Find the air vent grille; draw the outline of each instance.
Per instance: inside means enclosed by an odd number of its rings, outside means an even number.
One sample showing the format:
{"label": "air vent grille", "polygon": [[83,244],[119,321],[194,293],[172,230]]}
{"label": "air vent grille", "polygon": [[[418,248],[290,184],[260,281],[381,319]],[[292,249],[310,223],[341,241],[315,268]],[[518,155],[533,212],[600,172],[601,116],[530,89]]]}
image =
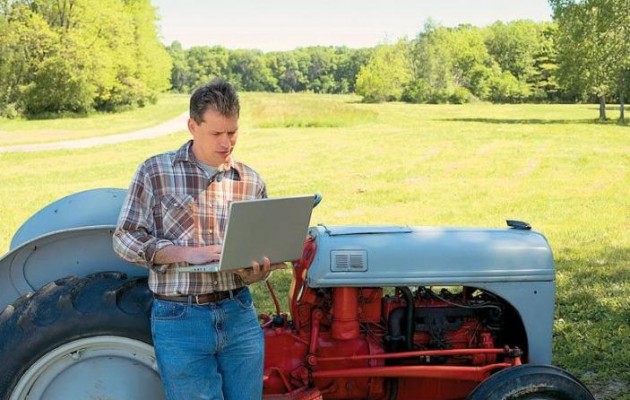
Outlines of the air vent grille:
{"label": "air vent grille", "polygon": [[367,250],[333,250],[331,253],[331,271],[336,272],[358,272],[367,271]]}

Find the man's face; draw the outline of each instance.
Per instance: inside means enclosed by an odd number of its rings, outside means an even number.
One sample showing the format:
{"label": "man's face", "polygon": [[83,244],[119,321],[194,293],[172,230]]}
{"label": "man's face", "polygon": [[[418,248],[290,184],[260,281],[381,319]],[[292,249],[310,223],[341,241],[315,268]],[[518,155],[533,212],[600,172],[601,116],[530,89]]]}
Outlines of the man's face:
{"label": "man's face", "polygon": [[188,120],[188,127],[193,137],[194,141],[192,147],[193,153],[198,160],[206,164],[214,167],[218,167],[228,161],[237,141],[238,135],[238,116],[226,117],[213,109],[209,109],[204,112],[202,120],[199,124],[191,118]]}

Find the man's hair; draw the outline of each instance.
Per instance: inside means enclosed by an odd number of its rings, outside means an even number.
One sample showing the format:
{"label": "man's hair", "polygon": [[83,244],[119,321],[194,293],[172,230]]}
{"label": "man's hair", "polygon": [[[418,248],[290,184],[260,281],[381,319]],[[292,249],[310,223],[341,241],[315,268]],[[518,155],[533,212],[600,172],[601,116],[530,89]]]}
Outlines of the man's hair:
{"label": "man's hair", "polygon": [[239,116],[240,111],[240,107],[238,95],[235,89],[230,83],[225,80],[220,78],[216,78],[210,82],[196,89],[192,95],[190,101],[190,116],[195,122],[199,123],[203,122],[203,115],[208,109],[212,109],[227,117]]}

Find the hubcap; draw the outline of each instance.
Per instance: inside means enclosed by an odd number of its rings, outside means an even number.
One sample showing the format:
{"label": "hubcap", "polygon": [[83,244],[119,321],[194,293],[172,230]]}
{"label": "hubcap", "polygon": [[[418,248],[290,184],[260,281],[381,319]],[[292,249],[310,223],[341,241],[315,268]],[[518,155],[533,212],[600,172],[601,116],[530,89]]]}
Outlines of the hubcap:
{"label": "hubcap", "polygon": [[153,348],[145,343],[137,340],[115,336],[97,336],[72,341],[54,349],[43,356],[22,375],[11,395],[10,400],[64,400],[76,398],[90,399],[129,400],[165,399],[157,369]]}

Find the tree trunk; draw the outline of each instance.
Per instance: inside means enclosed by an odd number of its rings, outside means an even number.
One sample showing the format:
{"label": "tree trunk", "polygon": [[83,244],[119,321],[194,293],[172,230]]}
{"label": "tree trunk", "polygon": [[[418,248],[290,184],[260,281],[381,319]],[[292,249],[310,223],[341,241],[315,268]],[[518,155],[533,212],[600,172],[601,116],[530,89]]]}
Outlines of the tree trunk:
{"label": "tree trunk", "polygon": [[624,98],[624,94],[622,93],[620,97],[620,113],[619,122],[623,124],[625,124],[625,109],[624,111],[625,105]]}
{"label": "tree trunk", "polygon": [[606,121],[606,110],[605,95],[604,97],[603,95],[599,97],[599,104],[600,102],[599,109],[599,118],[601,122]]}

